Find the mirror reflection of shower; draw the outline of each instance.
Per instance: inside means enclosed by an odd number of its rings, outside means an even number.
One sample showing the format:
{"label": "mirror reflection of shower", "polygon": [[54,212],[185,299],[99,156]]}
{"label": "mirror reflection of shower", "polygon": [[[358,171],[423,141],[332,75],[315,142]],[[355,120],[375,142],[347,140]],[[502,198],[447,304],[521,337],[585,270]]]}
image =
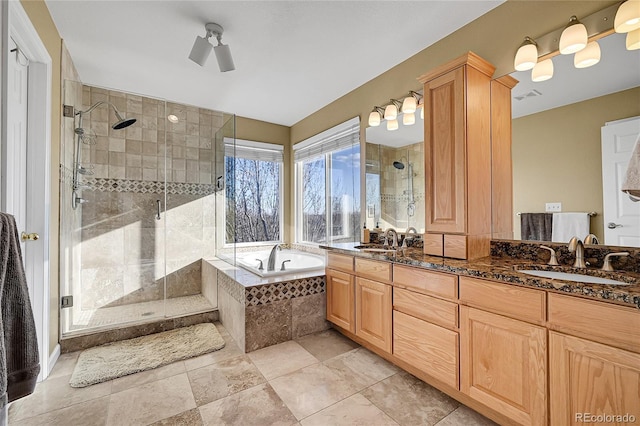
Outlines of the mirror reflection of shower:
{"label": "mirror reflection of shower", "polygon": [[[408,189],[403,192],[408,196],[407,212],[408,217],[413,217],[415,214],[415,203],[413,183],[413,179],[415,175],[413,171],[413,166],[404,156],[398,161],[394,161],[393,165],[396,169],[401,170],[405,170],[405,163],[406,162],[408,184]],[[405,162],[402,162],[403,158]]]}
{"label": "mirror reflection of shower", "polygon": [[[80,183],[78,175],[94,175],[93,168],[95,167],[91,164],[82,164],[81,157],[81,144],[92,145],[96,143],[96,135],[92,130],[83,128],[83,117],[91,112],[96,108],[102,105],[110,106],[113,110],[117,120],[111,127],[115,130],[120,130],[128,127],[136,122],[136,118],[126,118],[122,116],[114,105],[107,101],[98,101],[84,111],[73,109],[73,115],[78,117],[78,125],[75,129],[76,141],[74,156],[73,178],[72,185],[73,189],[72,194],[72,208],[75,210],[79,204],[88,202],[77,194],[84,186]],[[65,104],[65,111],[67,107]]]}

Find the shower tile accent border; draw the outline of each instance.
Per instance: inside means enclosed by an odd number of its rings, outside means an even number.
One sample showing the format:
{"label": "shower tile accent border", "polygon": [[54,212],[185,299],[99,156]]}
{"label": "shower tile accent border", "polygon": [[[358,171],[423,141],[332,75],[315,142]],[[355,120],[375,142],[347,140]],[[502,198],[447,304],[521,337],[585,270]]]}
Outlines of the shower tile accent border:
{"label": "shower tile accent border", "polygon": [[218,311],[206,312],[174,318],[169,318],[149,323],[139,324],[117,329],[113,329],[102,332],[95,332],[91,334],[61,339],[60,342],[61,353],[67,353],[82,350],[101,345],[114,342],[180,328],[202,323],[215,322],[219,320],[219,315]]}

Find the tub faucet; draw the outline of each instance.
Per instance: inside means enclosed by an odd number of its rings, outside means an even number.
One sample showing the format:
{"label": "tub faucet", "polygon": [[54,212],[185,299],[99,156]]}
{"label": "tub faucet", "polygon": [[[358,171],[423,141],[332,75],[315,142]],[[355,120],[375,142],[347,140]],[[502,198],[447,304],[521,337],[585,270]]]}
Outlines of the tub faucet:
{"label": "tub faucet", "polygon": [[274,271],[275,269],[276,255],[277,250],[281,250],[282,249],[280,245],[281,244],[276,244],[272,249],[269,256],[267,264],[267,271]]}
{"label": "tub faucet", "polygon": [[568,247],[568,251],[576,253],[576,257],[575,262],[573,266],[575,268],[587,268],[584,259],[584,246],[581,240],[574,236],[569,242]]}

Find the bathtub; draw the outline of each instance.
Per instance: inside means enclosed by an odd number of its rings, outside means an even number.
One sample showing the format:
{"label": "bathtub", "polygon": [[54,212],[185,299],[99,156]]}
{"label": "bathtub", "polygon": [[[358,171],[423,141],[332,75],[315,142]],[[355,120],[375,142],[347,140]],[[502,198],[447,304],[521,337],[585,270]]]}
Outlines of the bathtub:
{"label": "bathtub", "polygon": [[[236,258],[236,264],[253,273],[262,277],[268,277],[299,273],[314,271],[324,274],[325,261],[323,257],[309,253],[293,250],[286,249],[276,252],[275,271],[267,271],[267,267],[270,250],[253,252],[237,253]],[[281,271],[282,262],[287,260],[291,261],[285,263],[285,270]],[[263,266],[263,270],[258,269],[261,259]]]}

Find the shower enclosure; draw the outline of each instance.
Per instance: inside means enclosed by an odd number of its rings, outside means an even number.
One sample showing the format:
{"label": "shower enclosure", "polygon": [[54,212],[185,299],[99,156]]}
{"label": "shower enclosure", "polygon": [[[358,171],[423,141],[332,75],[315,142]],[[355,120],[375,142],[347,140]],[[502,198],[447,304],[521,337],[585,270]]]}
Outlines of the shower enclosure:
{"label": "shower enclosure", "polygon": [[224,201],[224,159],[215,157],[224,154],[224,148],[216,150],[216,133],[224,133],[228,140],[234,140],[235,117],[228,114],[123,92],[87,86],[75,81],[64,81],[65,113],[61,146],[61,173],[60,196],[61,325],[63,338],[111,328],[210,311],[218,307],[215,289],[203,288],[202,260],[215,256],[218,216],[216,206]]}

